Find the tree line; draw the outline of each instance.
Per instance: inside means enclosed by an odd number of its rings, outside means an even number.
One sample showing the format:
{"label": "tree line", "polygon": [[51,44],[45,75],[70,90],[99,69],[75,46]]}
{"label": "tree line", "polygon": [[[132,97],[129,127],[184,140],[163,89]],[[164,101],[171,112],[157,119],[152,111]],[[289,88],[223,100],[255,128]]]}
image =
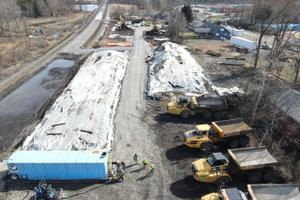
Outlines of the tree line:
{"label": "tree line", "polygon": [[64,15],[67,12],[71,11],[76,0],[0,0],[0,35],[6,34],[17,33],[23,33],[28,34],[28,22],[27,17],[43,17]]}
{"label": "tree line", "polygon": [[75,3],[74,0],[17,0],[16,3],[19,7],[21,10],[23,16],[31,17],[50,16],[62,14],[64,14],[64,12],[69,10],[74,3]]}

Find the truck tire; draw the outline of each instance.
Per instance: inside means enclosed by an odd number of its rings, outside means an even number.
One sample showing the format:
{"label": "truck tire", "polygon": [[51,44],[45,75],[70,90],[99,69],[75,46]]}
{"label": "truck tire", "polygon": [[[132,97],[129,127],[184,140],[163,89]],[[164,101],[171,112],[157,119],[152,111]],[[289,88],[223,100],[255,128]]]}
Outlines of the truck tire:
{"label": "truck tire", "polygon": [[263,180],[268,183],[273,182],[275,178],[275,174],[273,169],[271,168],[266,168],[265,170],[264,168],[263,175]]}
{"label": "truck tire", "polygon": [[191,114],[190,111],[186,111],[188,110],[184,111],[181,113],[181,117],[184,119],[188,119],[189,118]]}
{"label": "truck tire", "polygon": [[229,147],[230,149],[234,149],[238,147],[240,142],[238,138],[234,138],[230,140],[229,141]]}
{"label": "truck tire", "polygon": [[229,184],[230,183],[230,179],[228,177],[224,176],[219,178],[218,178],[215,183],[215,185],[219,188],[220,188]]}
{"label": "truck tire", "polygon": [[204,111],[202,114],[203,119],[208,120],[212,119],[213,115],[214,114],[210,111]]}
{"label": "truck tire", "polygon": [[249,143],[250,140],[248,136],[244,135],[242,136],[240,136],[239,141],[240,148],[241,147],[246,147]]}
{"label": "truck tire", "polygon": [[260,171],[256,172],[252,172],[247,175],[248,181],[251,183],[257,183],[261,182],[261,181],[263,177],[262,176],[262,172]]}
{"label": "truck tire", "polygon": [[206,143],[201,144],[200,149],[201,151],[209,153],[210,152],[213,150],[213,146],[210,142],[206,142]]}

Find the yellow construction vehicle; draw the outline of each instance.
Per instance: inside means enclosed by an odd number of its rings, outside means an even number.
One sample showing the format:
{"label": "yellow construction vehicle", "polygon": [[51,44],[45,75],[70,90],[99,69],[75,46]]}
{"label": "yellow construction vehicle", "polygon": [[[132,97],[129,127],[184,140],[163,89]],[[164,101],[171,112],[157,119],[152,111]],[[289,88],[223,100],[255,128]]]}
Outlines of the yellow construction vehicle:
{"label": "yellow construction vehicle", "polygon": [[196,97],[197,96],[188,97],[184,96],[180,96],[174,101],[172,101],[168,103],[167,108],[168,113],[180,116],[183,118],[188,118],[192,115],[197,115],[195,114],[201,113],[203,118],[206,119],[210,119],[214,116],[213,115],[215,112],[224,111],[228,109],[228,107],[225,99],[221,97],[212,96],[206,97],[202,96]]}
{"label": "yellow construction vehicle", "polygon": [[280,200],[278,199],[286,200],[288,199],[293,200],[300,199],[300,193],[297,184],[249,184],[247,185],[248,191],[244,193],[236,188],[227,188],[225,189],[221,188],[219,192],[216,192],[208,194],[202,197],[201,200],[267,200],[265,199],[272,200]]}
{"label": "yellow construction vehicle", "polygon": [[218,192],[208,194],[202,197],[201,200],[248,200],[247,196],[241,191],[236,188],[225,188],[227,189],[222,189]]}
{"label": "yellow construction vehicle", "polygon": [[252,128],[244,122],[244,120],[240,118],[236,119],[226,120],[213,122],[210,124],[204,124],[196,125],[194,130],[191,130],[184,133],[184,141],[185,145],[191,148],[199,148],[203,151],[210,152],[213,148],[213,144],[221,142],[228,144],[229,148],[233,149],[239,147],[244,147],[248,145],[249,141],[247,134],[251,132]]}
{"label": "yellow construction vehicle", "polygon": [[210,183],[214,183],[219,186],[224,185],[231,181],[231,178],[229,174],[226,170],[227,166],[229,165],[229,161],[228,160],[223,154],[218,152],[219,153],[213,153],[209,156],[207,158],[203,158],[193,162],[192,164],[192,168],[193,176],[197,181],[202,182]]}
{"label": "yellow construction vehicle", "polygon": [[247,177],[249,182],[254,183],[263,180],[267,182],[274,180],[274,172],[273,168],[278,162],[268,151],[265,147],[246,147],[248,148],[229,149],[228,152],[230,156],[231,161],[227,158],[221,153],[213,153],[206,158],[202,158],[193,162],[192,165],[192,170],[193,176],[196,180],[200,182],[213,183],[220,187],[220,186],[228,184],[232,179],[231,175],[238,175],[240,174]]}

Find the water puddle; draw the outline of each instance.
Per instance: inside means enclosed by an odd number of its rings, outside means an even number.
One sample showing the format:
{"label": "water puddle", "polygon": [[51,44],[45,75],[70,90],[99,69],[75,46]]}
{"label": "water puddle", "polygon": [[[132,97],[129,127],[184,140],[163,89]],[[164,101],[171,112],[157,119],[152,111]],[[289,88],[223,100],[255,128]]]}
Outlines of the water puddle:
{"label": "water puddle", "polygon": [[7,147],[11,145],[16,137],[22,130],[25,127],[31,123],[35,116],[38,112],[41,107],[60,89],[65,85],[67,79],[71,72],[72,67],[76,61],[73,60],[57,59],[52,62],[43,70],[27,81],[22,85],[13,91],[3,99],[0,102],[0,151],[4,151]]}

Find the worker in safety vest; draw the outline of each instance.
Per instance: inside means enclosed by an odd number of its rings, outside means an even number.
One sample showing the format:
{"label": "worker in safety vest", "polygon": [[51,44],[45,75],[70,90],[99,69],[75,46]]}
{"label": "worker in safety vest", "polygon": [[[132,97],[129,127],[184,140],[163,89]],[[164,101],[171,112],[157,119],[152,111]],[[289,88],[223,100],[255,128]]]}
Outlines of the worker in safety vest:
{"label": "worker in safety vest", "polygon": [[149,175],[153,176],[152,175],[154,174],[154,170],[155,170],[154,164],[151,164],[150,167]]}
{"label": "worker in safety vest", "polygon": [[143,167],[145,169],[147,169],[148,164],[149,166],[149,161],[148,160],[144,158],[142,161]]}

